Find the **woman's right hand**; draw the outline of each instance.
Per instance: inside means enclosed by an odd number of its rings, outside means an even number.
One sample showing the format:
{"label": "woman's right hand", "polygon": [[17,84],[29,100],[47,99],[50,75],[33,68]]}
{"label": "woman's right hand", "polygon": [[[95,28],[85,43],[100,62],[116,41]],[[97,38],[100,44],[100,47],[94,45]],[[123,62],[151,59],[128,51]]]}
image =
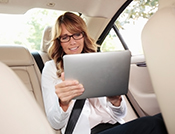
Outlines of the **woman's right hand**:
{"label": "woman's right hand", "polygon": [[69,104],[73,98],[81,95],[84,91],[83,85],[81,84],[76,80],[65,80],[64,77],[64,71],[61,75],[62,82],[61,83],[56,85],[55,87],[55,91],[59,99],[60,106],[61,106],[64,111],[66,111],[68,109],[69,105]]}

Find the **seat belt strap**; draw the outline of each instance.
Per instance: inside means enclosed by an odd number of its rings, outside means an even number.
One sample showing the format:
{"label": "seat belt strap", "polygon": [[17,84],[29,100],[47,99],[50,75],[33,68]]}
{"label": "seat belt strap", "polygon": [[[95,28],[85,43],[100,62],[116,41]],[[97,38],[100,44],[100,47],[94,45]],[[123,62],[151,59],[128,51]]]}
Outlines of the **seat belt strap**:
{"label": "seat belt strap", "polygon": [[69,118],[67,126],[65,132],[65,134],[72,134],[73,131],[79,117],[83,108],[84,104],[86,99],[82,99],[80,100],[76,100],[76,101],[73,108]]}
{"label": "seat belt strap", "polygon": [[36,62],[41,73],[42,73],[43,67],[44,69],[44,64],[42,59],[39,53],[37,52],[31,52],[31,53],[33,56]]}

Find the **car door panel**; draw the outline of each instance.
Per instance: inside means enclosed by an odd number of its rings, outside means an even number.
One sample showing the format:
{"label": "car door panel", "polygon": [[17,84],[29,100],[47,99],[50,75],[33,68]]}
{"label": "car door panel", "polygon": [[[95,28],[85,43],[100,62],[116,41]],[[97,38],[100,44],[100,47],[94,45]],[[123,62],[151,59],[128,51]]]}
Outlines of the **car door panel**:
{"label": "car door panel", "polygon": [[138,55],[140,56],[132,56],[131,61],[130,73],[129,88],[128,97],[133,106],[137,112],[139,116],[152,115],[153,115],[160,112],[159,106],[157,101],[156,96],[154,92],[150,77],[147,67],[145,63],[145,59],[143,55]]}

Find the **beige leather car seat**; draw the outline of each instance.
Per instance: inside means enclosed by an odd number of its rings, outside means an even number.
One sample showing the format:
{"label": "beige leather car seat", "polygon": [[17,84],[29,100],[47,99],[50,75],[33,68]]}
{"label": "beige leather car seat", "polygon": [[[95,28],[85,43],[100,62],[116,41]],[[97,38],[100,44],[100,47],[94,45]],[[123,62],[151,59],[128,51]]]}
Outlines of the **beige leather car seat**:
{"label": "beige leather car seat", "polygon": [[17,76],[11,69],[1,62],[0,63],[0,75],[1,73],[0,82],[0,104],[1,108],[0,113],[0,124],[1,128],[0,130],[0,134],[54,134],[53,130],[48,123],[46,117],[37,104],[35,100],[26,88],[26,87]]}
{"label": "beige leather car seat", "polygon": [[43,62],[45,63],[46,61],[50,60],[50,57],[49,57],[47,52],[50,45],[51,38],[52,28],[51,26],[46,26],[44,30],[42,35],[42,39],[41,43],[40,52],[39,52],[41,57],[42,57]]}
{"label": "beige leather car seat", "polygon": [[175,0],[160,0],[159,3],[159,8],[158,10],[148,22],[143,29],[142,38],[143,47],[149,72],[151,77],[152,82],[160,107],[162,113],[168,130],[169,134],[175,134],[175,126],[174,128],[175,120],[175,67],[175,39],[174,35],[175,29]]}
{"label": "beige leather car seat", "polygon": [[[25,47],[18,45],[0,45],[0,61],[4,63],[14,70],[14,71],[19,77],[25,85],[37,102],[44,112],[44,106],[42,96],[40,81],[41,81],[41,75],[37,66],[34,60],[29,51]],[[11,84],[11,82],[8,83]]]}
{"label": "beige leather car seat", "polygon": [[[45,112],[41,89],[41,74],[35,61],[28,49],[20,45],[0,45],[0,62],[2,62],[4,63],[8,66],[14,71],[24,84],[30,92],[30,93],[39,105],[43,112],[44,114]],[[60,134],[60,130],[54,130],[55,134]],[[10,84],[11,84],[10,80],[9,83]],[[25,91],[26,89],[26,88],[24,89]],[[21,101],[23,101],[22,99]]]}

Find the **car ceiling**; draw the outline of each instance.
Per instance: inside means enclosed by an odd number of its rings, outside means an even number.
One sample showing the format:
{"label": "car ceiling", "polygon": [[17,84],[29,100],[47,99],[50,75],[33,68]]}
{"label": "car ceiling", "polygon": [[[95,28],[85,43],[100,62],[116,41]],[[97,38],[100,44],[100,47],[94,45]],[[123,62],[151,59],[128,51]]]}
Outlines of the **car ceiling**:
{"label": "car ceiling", "polygon": [[112,18],[112,17],[121,6],[127,0],[0,0],[0,13],[17,14],[23,14],[32,8],[45,8],[57,10],[70,11],[78,12],[83,14],[87,16],[96,17]]}

